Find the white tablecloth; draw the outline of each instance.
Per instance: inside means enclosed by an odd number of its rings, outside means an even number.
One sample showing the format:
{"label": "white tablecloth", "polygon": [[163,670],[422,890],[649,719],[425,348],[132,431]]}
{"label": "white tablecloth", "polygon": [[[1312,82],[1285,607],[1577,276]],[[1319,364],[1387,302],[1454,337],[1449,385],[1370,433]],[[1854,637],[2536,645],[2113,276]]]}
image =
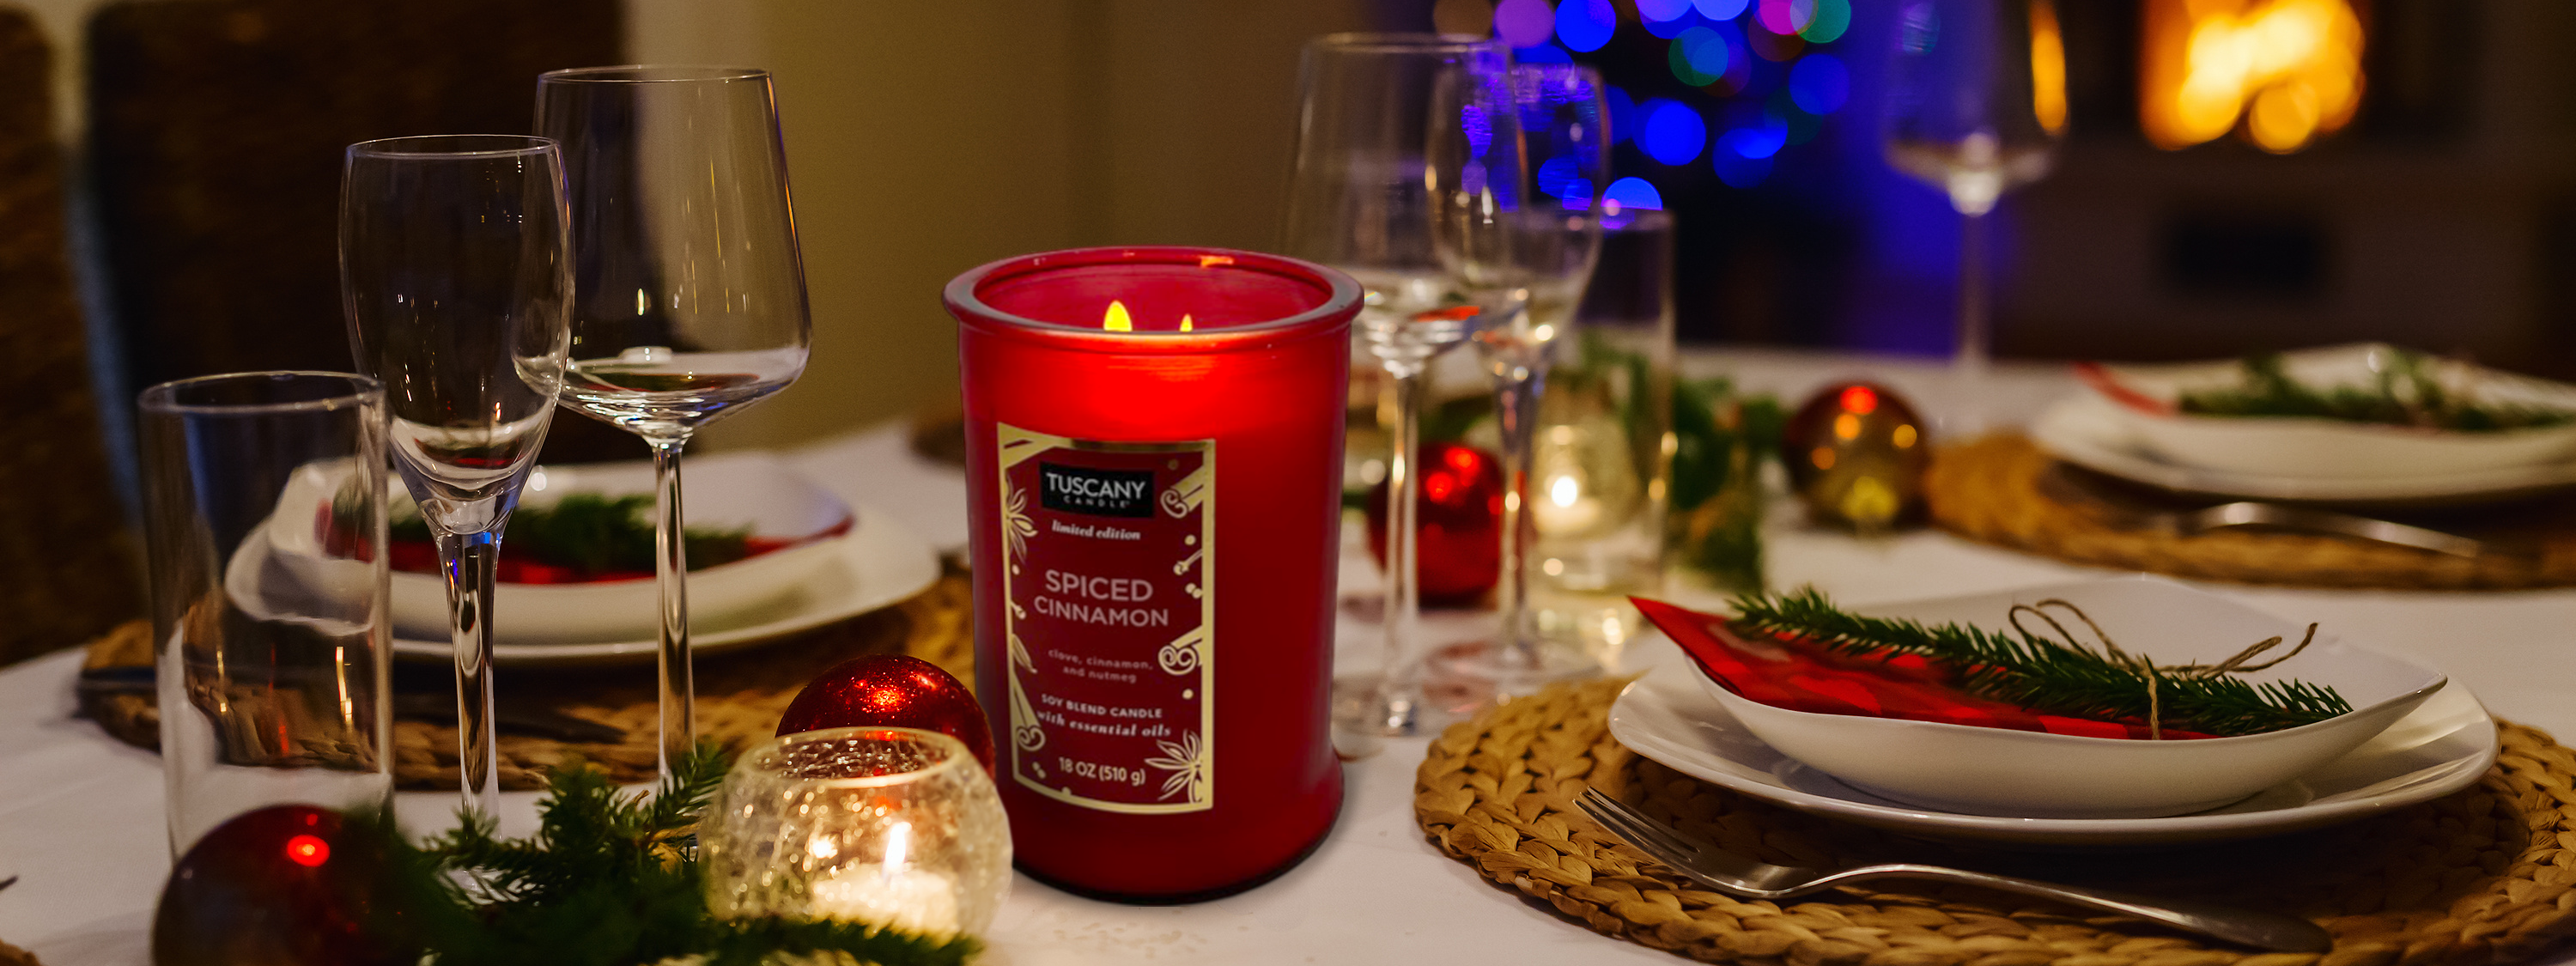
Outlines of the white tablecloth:
{"label": "white tablecloth", "polygon": [[[990,933],[987,964],[1019,966],[1170,960],[1249,964],[1673,962],[1668,954],[1603,938],[1487,883],[1425,842],[1411,818],[1411,782],[1425,742],[1412,738],[1348,765],[1349,791],[1339,823],[1313,857],[1281,878],[1243,895],[1189,906],[1135,907],[1081,900],[1022,878]],[[33,949],[51,966],[146,963],[150,911],[168,866],[157,757],[120,744],[72,714],[77,655],[66,652],[0,672],[0,875],[22,878],[0,894],[0,939]],[[2443,668],[2499,715],[2576,736],[2576,591],[2471,594],[2278,590],[2220,585],[2210,589],[2290,619],[2350,629],[2350,638]],[[2026,586],[2094,572],[1925,532],[1868,541],[1806,528],[1785,512],[1776,519],[1769,547],[1771,582],[1787,588],[1810,582],[1854,604]],[[892,513],[943,547],[963,546],[964,490],[957,472],[912,457],[901,428],[881,426],[794,453],[795,465],[850,500]],[[1847,375],[1876,376],[1943,414],[1942,373],[1922,363],[1771,352],[1693,353],[1686,365],[1696,374],[1734,373],[1744,385],[1795,400],[1828,380]],[[2073,384],[2055,369],[2005,367],[1982,394],[1984,423],[2017,422]],[[452,794],[404,794],[399,807],[410,828],[434,828],[453,807]],[[505,795],[504,833],[521,834],[534,827],[533,794]],[[1353,660],[1369,660],[1377,643],[1368,635],[1346,633],[1341,645]],[[1636,653],[1640,664],[1671,662],[1677,653],[1658,639]]]}

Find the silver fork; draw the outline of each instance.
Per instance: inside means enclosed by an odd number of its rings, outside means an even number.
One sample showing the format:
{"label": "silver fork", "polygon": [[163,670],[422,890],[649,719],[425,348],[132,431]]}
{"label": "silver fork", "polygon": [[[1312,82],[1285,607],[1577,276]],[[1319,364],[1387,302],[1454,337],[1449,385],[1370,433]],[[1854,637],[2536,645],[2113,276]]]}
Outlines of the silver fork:
{"label": "silver fork", "polygon": [[2279,952],[2324,953],[2333,947],[2332,935],[2311,921],[2291,916],[2186,900],[2159,899],[1929,865],[1893,863],[1834,870],[1766,864],[1698,840],[1589,787],[1577,801],[1582,810],[1620,838],[1685,875],[1721,891],[1749,898],[1780,899],[1804,895],[1843,884],[1876,879],[1899,878],[1957,882],[2056,900],[2073,905],[2132,915],[2178,929],[2242,945]]}

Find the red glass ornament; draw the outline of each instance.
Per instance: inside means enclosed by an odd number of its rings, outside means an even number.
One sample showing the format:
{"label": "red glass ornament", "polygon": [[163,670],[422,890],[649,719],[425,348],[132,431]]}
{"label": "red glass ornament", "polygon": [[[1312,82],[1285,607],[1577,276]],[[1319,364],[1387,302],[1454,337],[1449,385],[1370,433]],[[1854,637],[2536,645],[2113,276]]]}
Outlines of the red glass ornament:
{"label": "red glass ornament", "polygon": [[994,750],[984,710],[964,684],[933,663],[907,655],[870,654],[842,662],[824,671],[799,692],[785,711],[775,734],[782,735],[840,727],[905,727],[938,732],[960,740],[991,773],[994,768]]}
{"label": "red glass ornament", "polygon": [[244,813],[207,832],[177,861],[160,897],[152,934],[153,962],[170,966],[359,966],[407,964],[419,957],[396,952],[402,943],[379,930],[395,921],[387,911],[375,908],[382,887],[383,859],[372,841],[349,831],[338,813],[309,805],[279,805]]}
{"label": "red glass ornament", "polygon": [[[1438,606],[1471,605],[1496,585],[1500,571],[1504,487],[1498,460],[1480,450],[1452,442],[1421,443],[1417,517],[1419,590],[1423,604]],[[1369,547],[1380,566],[1385,567],[1390,487],[1383,480],[1368,492]]]}
{"label": "red glass ornament", "polygon": [[1329,692],[1350,324],[1362,293],[1349,277],[1309,263],[1251,252],[1142,246],[1057,252],[998,261],[956,278],[945,297],[958,321],[968,454],[978,684],[996,739],[999,784],[1020,869],[1062,887],[1114,899],[1167,902],[1211,897],[1254,886],[1300,861],[1329,830],[1343,800],[1341,767],[1329,741]]}

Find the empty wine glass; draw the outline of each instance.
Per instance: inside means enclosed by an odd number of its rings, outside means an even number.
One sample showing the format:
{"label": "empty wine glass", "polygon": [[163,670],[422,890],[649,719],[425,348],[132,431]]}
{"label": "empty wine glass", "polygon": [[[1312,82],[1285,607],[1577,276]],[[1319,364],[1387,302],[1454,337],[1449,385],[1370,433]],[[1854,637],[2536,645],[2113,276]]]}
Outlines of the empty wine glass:
{"label": "empty wine glass", "polygon": [[[1518,138],[1508,107],[1508,48],[1499,40],[1450,35],[1339,34],[1316,38],[1304,50],[1300,80],[1301,103],[1285,236],[1287,253],[1343,270],[1362,283],[1365,301],[1358,320],[1365,347],[1390,376],[1394,406],[1385,567],[1385,665],[1358,713],[1345,716],[1344,726],[1384,734],[1408,734],[1426,726],[1419,679],[1416,467],[1425,370],[1432,358],[1462,342],[1483,313],[1436,251],[1432,238],[1433,203],[1425,169],[1495,161],[1505,166],[1490,182],[1507,194],[1516,181]],[[1467,77],[1485,124],[1474,151],[1433,159],[1427,142],[1434,128],[1456,127],[1458,114],[1433,111],[1433,89],[1444,75]],[[1435,176],[1453,185],[1462,175],[1454,169]]]}
{"label": "empty wine glass", "polygon": [[[1985,218],[2006,191],[2046,175],[2066,121],[2063,50],[2051,0],[1908,0],[1902,5],[1890,71],[1883,132],[1885,151],[1893,168],[1943,190],[1962,219],[1960,274],[1954,366],[1959,405],[1973,408],[1972,396],[1989,360],[1990,312]],[[1963,411],[1961,416],[1973,425],[1977,414]]]}
{"label": "empty wine glass", "polygon": [[384,384],[392,460],[435,537],[447,585],[457,677],[461,784],[467,807],[497,815],[492,710],[493,588],[502,532],[541,445],[564,377],[572,281],[564,182],[555,143],[529,136],[454,135],[399,138],[358,143],[347,149],[340,234],[344,303],[356,365]]}
{"label": "empty wine glass", "polygon": [[[1474,336],[1493,386],[1506,497],[1503,503],[1498,646],[1466,646],[1443,653],[1442,675],[1473,683],[1472,692],[1487,696],[1523,693],[1551,680],[1596,671],[1596,661],[1569,647],[1549,645],[1531,619],[1528,558],[1535,539],[1529,481],[1539,404],[1557,345],[1566,340],[1601,248],[1602,189],[1608,184],[1605,86],[1592,69],[1570,64],[1528,64],[1511,68],[1507,90],[1526,153],[1508,193],[1466,177],[1454,185],[1436,183],[1441,171],[1475,169],[1434,164],[1435,238],[1444,261],[1464,279],[1472,298],[1495,309],[1493,320]],[[1464,84],[1442,86],[1434,110],[1462,115],[1467,121],[1434,132],[1434,156],[1476,148],[1474,92]],[[1488,169],[1485,180],[1503,176]]]}
{"label": "empty wine glass", "polygon": [[810,346],[809,312],[800,252],[790,209],[784,152],[769,74],[740,68],[627,66],[553,71],[540,76],[536,112],[538,131],[562,144],[577,240],[571,362],[563,397],[572,408],[640,435],[655,454],[662,774],[689,753],[695,739],[680,471],[680,452],[697,428],[787,387],[805,368]]}

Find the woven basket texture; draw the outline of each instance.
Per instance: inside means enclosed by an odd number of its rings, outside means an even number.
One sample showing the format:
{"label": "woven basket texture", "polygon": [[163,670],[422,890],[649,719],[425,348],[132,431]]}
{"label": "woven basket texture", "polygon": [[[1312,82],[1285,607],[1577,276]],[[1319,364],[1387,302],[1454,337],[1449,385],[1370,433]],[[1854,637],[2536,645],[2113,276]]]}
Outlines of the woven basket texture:
{"label": "woven basket texture", "polygon": [[2124,524],[2142,511],[2185,509],[2199,505],[2060,464],[2023,436],[2000,434],[1939,449],[1924,480],[1933,524],[1969,538],[2077,563],[2211,580],[2299,586],[2404,589],[2505,589],[2576,586],[2576,502],[2560,499],[2442,512],[2422,522],[2473,536],[2508,539],[2534,552],[2464,557],[2334,536],[2237,529],[2182,536]]}
{"label": "woven basket texture", "polygon": [[[928,590],[896,606],[755,648],[702,656],[695,660],[697,730],[737,750],[772,736],[787,705],[808,682],[835,663],[868,653],[906,653],[935,663],[967,682],[972,682],[971,587],[963,572],[950,572]],[[574,756],[603,768],[619,783],[650,781],[656,776],[659,716],[654,667],[642,666],[551,670],[503,668],[495,680],[503,702],[535,695],[566,714],[625,729],[625,739],[617,743],[578,743],[504,732],[498,736],[498,776],[504,790],[541,788],[544,769]],[[397,786],[406,790],[448,790],[458,786],[457,735],[454,725],[397,718],[394,730]],[[143,747],[158,746],[158,713],[151,694],[84,695],[83,712],[123,741]],[[88,645],[89,666],[149,665],[152,661],[150,624],[138,620]],[[437,687],[440,676],[432,674],[426,684]]]}
{"label": "woven basket texture", "polygon": [[64,172],[52,101],[55,58],[34,16],[14,6],[0,6],[0,383],[10,387],[10,407],[0,422],[0,533],[0,609],[11,616],[0,628],[0,665],[77,644],[143,612],[138,547],[120,509],[90,381],[90,354],[68,254]]}
{"label": "woven basket texture", "polygon": [[[2416,966],[2514,963],[2530,959],[2576,927],[2576,754],[2527,726],[2502,725],[2502,759],[2476,786],[2444,798],[2349,825],[2277,838],[2131,853],[2020,853],[1922,842],[1772,806],[1694,779],[1632,753],[1609,736],[1605,721],[1623,681],[1564,684],[1453,726],[1433,742],[1416,776],[1416,817],[1430,841],[1489,880],[1608,936],[1701,960],[1777,966]],[[1573,804],[1590,785],[1689,832],[1768,862],[1812,866],[1902,860],[1958,865],[2030,877],[2267,907],[2311,917],[2338,937],[2327,954],[2255,954],[2161,930],[2146,923],[1968,887],[1906,882],[1870,883],[1782,903],[1739,900],[1704,888],[1605,833]]]}

